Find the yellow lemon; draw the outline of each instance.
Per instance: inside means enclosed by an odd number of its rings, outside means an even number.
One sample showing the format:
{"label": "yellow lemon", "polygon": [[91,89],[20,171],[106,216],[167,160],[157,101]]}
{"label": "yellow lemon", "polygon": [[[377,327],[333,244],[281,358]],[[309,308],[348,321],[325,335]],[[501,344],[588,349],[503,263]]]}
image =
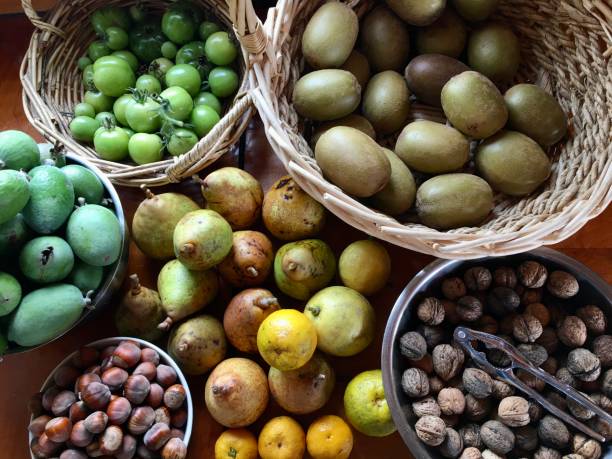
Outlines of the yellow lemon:
{"label": "yellow lemon", "polygon": [[230,429],[225,431],[220,435],[215,444],[215,459],[257,459],[257,441],[254,435],[249,431],[245,429]]}
{"label": "yellow lemon", "polygon": [[263,428],[259,436],[258,443],[258,451],[262,459],[302,459],[305,449],[305,435],[303,429],[296,421],[289,417],[285,416],[281,416],[271,419]]}
{"label": "yellow lemon", "polygon": [[334,415],[326,415],[315,420],[310,426],[307,432],[306,440],[308,453],[315,459],[347,459],[352,451],[353,445],[353,437],[351,429],[343,419]]}
{"label": "yellow lemon", "polygon": [[257,337],[257,346],[262,357],[269,365],[282,371],[294,370],[303,366],[312,358],[317,345],[317,332],[311,321],[301,312],[291,309],[285,309],[274,312],[263,321],[258,330]]}

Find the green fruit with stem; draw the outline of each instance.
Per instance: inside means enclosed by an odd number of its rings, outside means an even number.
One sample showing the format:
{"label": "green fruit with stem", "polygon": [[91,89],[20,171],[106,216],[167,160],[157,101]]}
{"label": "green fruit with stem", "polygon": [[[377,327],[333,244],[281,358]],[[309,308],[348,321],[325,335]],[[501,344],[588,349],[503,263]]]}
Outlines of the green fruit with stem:
{"label": "green fruit with stem", "polygon": [[191,150],[198,142],[198,136],[192,130],[181,128],[175,128],[172,132],[167,141],[166,149],[172,156],[179,156]]}
{"label": "green fruit with stem", "polygon": [[19,266],[22,273],[29,279],[38,283],[51,283],[61,281],[69,275],[74,265],[74,255],[72,250],[66,241],[56,236],[43,236],[33,239],[24,245],[19,257]]}
{"label": "green fruit with stem", "polygon": [[40,164],[38,146],[35,140],[30,136],[23,132],[14,130],[0,131],[0,169],[6,169],[23,170],[27,171]]}
{"label": "green fruit with stem", "polygon": [[15,277],[10,274],[4,272],[0,272],[0,316],[5,316],[11,313],[20,303],[22,296],[22,289],[20,284]]}
{"label": "green fruit with stem", "polygon": [[83,166],[75,164],[71,164],[61,168],[61,170],[68,178],[73,186],[76,199],[82,196],[88,204],[100,204],[104,195],[104,188],[99,178],[89,169]]}
{"label": "green fruit with stem", "polygon": [[163,321],[165,316],[160,297],[157,291],[148,288],[141,285],[138,277],[135,273],[129,277],[130,287],[124,296],[115,314],[115,324],[120,335],[137,337],[149,341],[155,341],[163,336],[164,332],[158,328],[159,323]]}
{"label": "green fruit with stem", "polygon": [[104,276],[104,268],[102,267],[90,265],[76,258],[74,267],[67,279],[69,283],[79,288],[84,294],[88,292],[97,290],[102,283]]}
{"label": "green fruit with stem", "polygon": [[13,219],[26,205],[30,198],[29,179],[28,175],[24,172],[10,169],[0,170],[0,224]]}

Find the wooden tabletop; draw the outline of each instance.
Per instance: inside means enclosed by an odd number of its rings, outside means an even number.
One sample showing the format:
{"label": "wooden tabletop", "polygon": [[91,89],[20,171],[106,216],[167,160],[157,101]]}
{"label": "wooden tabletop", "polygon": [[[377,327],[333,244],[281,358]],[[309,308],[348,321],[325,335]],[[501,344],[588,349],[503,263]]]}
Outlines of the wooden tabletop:
{"label": "wooden tabletop", "polygon": [[[112,319],[114,304],[95,321],[84,324],[58,341],[38,350],[24,354],[6,357],[0,367],[0,458],[29,458],[26,427],[28,423],[27,400],[37,391],[48,374],[65,356],[84,344],[104,337],[117,336]],[[392,278],[383,292],[370,299],[377,312],[377,333],[375,342],[364,352],[355,357],[331,359],[337,375],[337,383],[331,402],[314,415],[295,417],[305,429],[317,415],[336,413],[342,416],[342,395],[347,382],[359,372],[380,367],[380,355],[382,336],[388,314],[400,292],[413,275],[429,263],[432,257],[387,245],[393,262]],[[25,52],[33,28],[23,16],[0,16],[0,130],[19,129],[27,132],[42,140],[28,123],[23,113],[18,68]],[[553,247],[586,264],[608,282],[612,282],[612,209],[608,209],[570,239]],[[209,415],[204,404],[203,392],[206,375],[189,379],[196,412],[193,437],[189,446],[189,459],[213,459],[214,442],[223,429]],[[258,121],[254,121],[247,133],[244,168],[257,177],[266,189],[285,172],[269,147]],[[355,445],[351,458],[358,459],[411,457],[398,434],[381,439],[369,438],[355,432]],[[321,238],[328,241],[337,254],[350,242],[367,237],[331,216]],[[132,243],[130,252],[129,273],[135,272],[139,274],[144,285],[154,288],[159,264],[146,259]],[[139,190],[120,188],[119,192],[129,223],[138,204],[144,198]],[[265,414],[251,429],[256,435],[263,423],[272,416],[281,414],[282,410],[271,401]],[[222,292],[214,305],[204,311],[220,317],[231,292]],[[203,203],[197,187],[192,184],[185,183],[172,188],[188,194]],[[218,162],[214,167],[225,165],[238,166],[238,152],[233,152]],[[284,307],[301,306],[281,296]]]}

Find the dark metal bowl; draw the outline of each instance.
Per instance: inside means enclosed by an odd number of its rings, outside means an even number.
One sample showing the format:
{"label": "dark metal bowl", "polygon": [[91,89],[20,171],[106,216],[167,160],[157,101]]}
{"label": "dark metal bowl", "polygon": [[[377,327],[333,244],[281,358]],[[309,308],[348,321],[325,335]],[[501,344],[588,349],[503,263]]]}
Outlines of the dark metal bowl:
{"label": "dark metal bowl", "polygon": [[[595,304],[602,308],[608,317],[608,334],[612,317],[612,287],[591,270],[574,259],[552,249],[542,248],[530,252],[504,257],[490,257],[467,261],[457,260],[436,260],[421,271],[410,281],[397,300],[387,322],[383,341],[381,360],[385,393],[394,421],[402,438],[416,459],[442,458],[435,448],[429,447],[419,440],[414,430],[416,419],[411,409],[411,401],[401,389],[401,379],[403,371],[408,367],[406,361],[400,354],[398,344],[399,337],[405,332],[416,328],[417,320],[414,316],[414,306],[423,298],[439,291],[441,279],[453,274],[460,274],[470,267],[484,264],[488,267],[514,266],[525,260],[537,260],[549,268],[565,270],[575,275],[580,284],[580,292],[575,298],[567,301],[569,305],[575,304],[581,306],[588,304]],[[609,445],[603,452],[604,457],[612,453],[612,449]]]}
{"label": "dark metal bowl", "polygon": [[83,322],[91,319],[101,312],[104,308],[108,306],[114,295],[121,287],[126,274],[129,250],[129,231],[119,196],[111,182],[106,177],[99,169],[88,161],[71,153],[66,153],[66,164],[77,164],[85,167],[91,170],[101,181],[105,189],[105,197],[111,201],[113,209],[119,221],[122,233],[122,240],[121,249],[118,260],[113,264],[105,268],[106,272],[106,276],[100,287],[96,291],[92,298],[92,304],[93,308],[85,308],[79,320],[72,325],[68,330],[49,341],[38,346],[26,347],[15,345],[13,342],[5,354],[16,354],[26,352],[38,348],[56,340],[70,331]]}

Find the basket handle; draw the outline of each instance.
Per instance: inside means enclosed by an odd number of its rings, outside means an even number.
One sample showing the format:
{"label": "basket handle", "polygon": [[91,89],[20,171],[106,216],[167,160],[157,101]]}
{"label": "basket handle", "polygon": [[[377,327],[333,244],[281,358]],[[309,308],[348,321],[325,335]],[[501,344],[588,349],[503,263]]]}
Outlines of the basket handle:
{"label": "basket handle", "polygon": [[235,33],[243,46],[249,53],[249,57],[261,55],[265,51],[267,44],[267,37],[263,29],[263,26],[253,7],[252,0],[226,0],[228,5],[230,19],[234,26]]}
{"label": "basket handle", "polygon": [[50,32],[56,35],[61,38],[65,38],[65,34],[64,31],[53,25],[43,21],[37,13],[32,4],[32,0],[21,0],[22,9],[32,24],[38,29],[44,32]]}

